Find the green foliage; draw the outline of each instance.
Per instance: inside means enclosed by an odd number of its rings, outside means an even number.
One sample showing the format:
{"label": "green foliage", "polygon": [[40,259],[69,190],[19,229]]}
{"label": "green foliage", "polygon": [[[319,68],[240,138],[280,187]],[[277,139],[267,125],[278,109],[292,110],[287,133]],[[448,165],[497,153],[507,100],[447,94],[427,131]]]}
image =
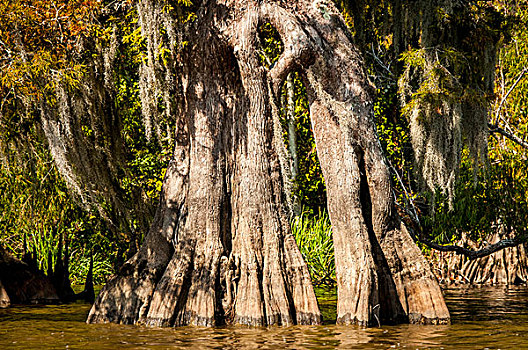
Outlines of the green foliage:
{"label": "green foliage", "polygon": [[472,61],[468,56],[472,53],[464,53],[453,47],[442,48],[435,47],[431,48],[424,48],[412,49],[402,53],[400,60],[403,64],[404,71],[399,80],[399,93],[407,98],[401,112],[406,118],[410,118],[412,111],[423,106],[439,110],[438,117],[440,117],[443,104],[467,103],[485,105],[492,96],[485,86],[483,81],[479,81],[475,76],[475,71],[480,63],[476,60]]}
{"label": "green foliage", "polygon": [[[74,282],[82,282],[87,269],[90,254],[94,254],[94,278],[99,282],[108,273],[121,264],[137,249],[148,227],[158,195],[167,162],[172,148],[170,139],[147,140],[142,120],[138,83],[138,71],[146,56],[146,44],[137,25],[137,13],[127,0],[119,4],[95,2],[60,2],[52,13],[45,12],[54,6],[50,1],[37,1],[31,6],[25,1],[1,2],[0,24],[0,61],[3,65],[0,75],[1,104],[0,109],[0,153],[2,164],[0,175],[1,201],[0,242],[21,258],[23,237],[27,237],[28,250],[35,253],[40,268],[46,271],[50,252],[54,263],[57,255],[59,236],[63,235],[70,243],[71,276]],[[79,198],[72,197],[50,154],[41,128],[39,111],[27,108],[26,100],[34,101],[43,98],[52,106],[56,101],[54,83],[67,81],[66,88],[73,94],[86,71],[84,63],[91,64],[111,48],[119,44],[109,83],[115,85],[115,106],[106,106],[117,111],[123,141],[125,164],[113,164],[119,175],[117,179],[123,200],[140,208],[132,222],[115,226],[93,211],[86,206],[79,207]],[[96,147],[96,138],[106,144],[110,138],[99,133],[89,121],[80,120],[83,133]],[[98,203],[111,219],[115,216],[115,207],[101,198]],[[167,2],[173,11],[178,4],[188,5],[188,1]],[[74,32],[68,28],[82,21],[83,25]],[[44,80],[52,84],[44,88],[38,84]],[[96,20],[101,16],[106,17],[104,21]],[[63,16],[55,20],[57,13]]]}
{"label": "green foliage", "polygon": [[[29,147],[3,149],[3,161],[0,165],[0,244],[19,257],[23,257],[24,239],[26,240],[26,251],[35,255],[38,267],[43,271],[48,271],[48,255],[52,258],[52,267],[56,263],[60,236],[69,241],[69,258],[73,266],[89,257],[93,250],[95,261],[94,278],[99,281],[103,280],[109,271],[113,271],[113,267],[123,260],[126,247],[119,241],[113,239],[99,218],[84,210],[72,199],[44,143],[36,137],[34,131],[27,134]],[[70,275],[75,283],[83,283],[86,276],[78,273]],[[107,266],[101,270],[99,266]]]}
{"label": "green foliage", "polygon": [[434,215],[424,216],[424,225],[430,228],[434,238],[439,243],[448,243],[458,240],[462,232],[467,233],[469,237],[476,241],[486,240],[496,232],[499,227],[503,227],[508,231],[520,236],[527,236],[526,219],[528,215],[528,163],[525,154],[519,157],[519,154],[503,150],[498,154],[494,154],[491,163],[484,173],[475,181],[473,174],[472,164],[466,155],[462,168],[460,181],[456,190],[457,200],[450,211],[445,197],[438,193],[435,203],[436,209]]}
{"label": "green foliage", "polygon": [[[514,24],[510,32],[511,40],[504,45],[500,51],[499,60],[497,68],[496,93],[498,97],[495,107],[497,110],[502,99],[510,89],[522,73],[528,66],[528,1],[523,0],[516,6],[510,6],[502,5],[511,17]],[[528,131],[528,93],[528,76],[526,73],[521,79],[504,102],[499,112],[492,116],[492,122],[502,124],[506,123],[520,135],[525,135]],[[498,142],[495,144],[501,148],[506,147],[521,151],[518,147],[512,144],[506,144]]]}
{"label": "green foliage", "polygon": [[[70,263],[70,280],[73,285],[80,285],[84,284],[90,267],[90,258],[85,255],[77,256],[73,252],[69,259],[74,263]],[[103,256],[103,253],[97,253],[93,255],[94,264],[93,262],[93,279],[94,285],[101,285],[105,283],[107,277],[114,273],[115,270],[110,261]],[[71,258],[77,258],[74,260]]]}
{"label": "green foliage", "polygon": [[259,31],[260,49],[257,53],[259,55],[260,63],[269,69],[278,59],[284,48],[279,34],[273,26],[269,23],[265,23],[259,27]]}
{"label": "green foliage", "polygon": [[[396,84],[389,84],[377,89],[376,98],[374,102],[374,114],[378,135],[383,149],[388,160],[394,171],[398,171],[399,177],[408,188],[412,185],[411,178],[413,169],[412,154],[412,149],[410,143],[409,131],[407,122],[403,119],[399,117],[399,108],[397,89]],[[398,194],[398,201],[405,202],[404,193],[399,180],[393,172],[393,182]]]}
{"label": "green foliage", "polygon": [[[487,240],[489,236],[497,232],[499,227],[503,227],[506,231],[521,236],[527,236],[526,219],[528,215],[528,150],[517,144],[493,133],[489,139],[489,165],[484,169],[479,170],[469,159],[467,150],[465,150],[460,173],[460,179],[456,189],[456,201],[451,212],[446,205],[446,197],[438,194],[435,202],[436,212],[424,218],[424,224],[430,228],[437,242],[442,243],[457,241],[463,231],[476,241]],[[509,16],[511,23],[510,41],[501,47],[497,69],[495,88],[496,97],[495,110],[491,113],[490,122],[504,127],[509,131],[518,135],[525,135],[528,125],[527,113],[528,99],[525,92],[528,87],[528,79],[521,76],[528,65],[527,27],[528,19],[528,3],[524,1],[517,6],[496,2],[497,7]],[[521,77],[517,85],[513,84]],[[510,95],[505,95],[512,88]]]}
{"label": "green foliage", "polygon": [[172,144],[170,137],[171,126],[169,121],[161,121],[160,128],[169,128],[164,138],[149,140],[146,136],[145,126],[142,115],[138,72],[147,57],[145,39],[141,34],[141,29],[136,27],[138,20],[136,10],[132,9],[122,17],[116,20],[116,27],[119,32],[118,36],[123,38],[121,48],[115,70],[115,82],[117,90],[116,99],[117,109],[123,126],[122,133],[126,155],[126,174],[119,181],[128,198],[132,199],[134,193],[141,192],[146,201],[153,205],[161,188],[165,169],[171,154]]}
{"label": "green foliage", "polygon": [[[460,82],[460,73],[456,72],[458,67],[466,67],[467,63],[463,54],[452,48],[443,49],[435,48],[431,49],[419,48],[421,49],[410,50],[403,53],[401,59],[405,67],[405,72],[401,75],[399,83],[400,87],[400,94],[409,94],[409,99],[402,110],[402,114],[409,117],[411,112],[418,106],[424,106],[429,105],[439,109],[446,100],[452,103],[458,100],[460,101],[468,95],[473,97],[478,96],[476,93],[469,93],[468,87],[463,86]],[[413,73],[419,76],[418,88],[413,91],[410,85],[413,84],[409,80],[413,79]]]}
{"label": "green foliage", "polygon": [[327,285],[334,284],[336,280],[335,269],[334,251],[332,237],[332,230],[329,218],[327,212],[322,212],[316,216],[303,214],[293,219],[291,224],[292,232],[300,249],[302,255],[308,266],[312,280],[315,285],[325,284]]}

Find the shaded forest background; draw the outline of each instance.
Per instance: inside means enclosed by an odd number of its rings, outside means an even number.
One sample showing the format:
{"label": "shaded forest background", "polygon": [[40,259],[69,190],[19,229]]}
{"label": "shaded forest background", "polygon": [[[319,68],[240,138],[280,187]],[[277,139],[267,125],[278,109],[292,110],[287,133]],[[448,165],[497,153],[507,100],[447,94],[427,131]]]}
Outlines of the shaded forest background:
{"label": "shaded forest background", "polygon": [[[153,215],[166,168],[172,154],[175,123],[173,116],[178,110],[177,81],[165,81],[161,87],[151,75],[171,76],[161,68],[166,60],[177,60],[179,52],[193,48],[183,35],[178,43],[160,40],[156,58],[150,56],[140,27],[149,23],[137,15],[135,1],[4,1],[0,3],[0,245],[19,257],[32,253],[43,272],[54,266],[62,240],[69,243],[70,278],[74,284],[83,284],[93,255],[95,283],[100,284],[139,248]],[[422,19],[420,31],[429,30],[428,42],[401,24],[397,16],[414,17],[413,9],[396,1],[354,1],[337,1],[364,56],[371,84],[376,93],[375,112],[378,134],[391,167],[401,216],[412,226],[418,225],[427,239],[438,244],[453,244],[465,236],[482,245],[500,230],[504,235],[525,240],[528,214],[528,171],[526,134],[528,126],[528,1],[449,2],[431,2],[429,18]],[[282,121],[285,144],[291,152],[291,162],[296,164],[296,176],[291,179],[292,229],[316,284],[332,284],[335,280],[331,227],[326,210],[325,188],[311,129],[308,103],[301,79],[293,73],[283,89]],[[439,137],[460,139],[446,145],[448,153],[454,146],[462,149],[460,159],[448,159],[439,173],[431,173],[429,163],[440,160],[426,153],[418,153],[420,117],[455,121],[457,113],[443,106],[445,100],[471,105],[476,119],[471,124],[438,131]],[[270,25],[261,26],[261,62],[271,67],[283,48],[281,41]],[[163,1],[166,13],[176,14],[180,22],[162,30],[170,31],[193,20],[193,4],[187,0]],[[429,247],[422,245],[424,253],[433,256]],[[476,142],[483,133],[488,142]],[[86,103],[85,95],[97,96]],[[77,150],[63,153],[61,147]],[[83,164],[73,169],[69,163]]]}

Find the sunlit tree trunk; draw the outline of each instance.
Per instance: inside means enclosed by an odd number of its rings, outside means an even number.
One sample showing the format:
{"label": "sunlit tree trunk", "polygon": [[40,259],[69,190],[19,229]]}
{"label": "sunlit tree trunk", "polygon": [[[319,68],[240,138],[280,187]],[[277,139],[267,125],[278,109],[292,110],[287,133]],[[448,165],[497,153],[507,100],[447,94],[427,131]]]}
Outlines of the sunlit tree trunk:
{"label": "sunlit tree trunk", "polygon": [[[431,323],[446,322],[449,317],[440,289],[424,259],[401,224],[394,210],[390,179],[373,123],[371,98],[360,58],[341,17],[330,1],[231,1],[198,1],[191,48],[184,59],[184,80],[185,112],[179,119],[175,153],[166,173],[159,207],[151,229],[141,249],[102,290],[88,317],[88,322],[144,323],[157,326],[193,324],[214,325],[226,323],[260,325],[319,324],[321,318],[307,268],[291,234],[284,204],[286,196],[283,180],[284,154],[282,136],[277,125],[281,89],[288,73],[299,71],[307,87],[314,133],[328,192],[328,206],[334,234],[338,285],[338,322],[368,325],[384,322],[406,321]],[[257,56],[257,28],[269,21],[280,34],[285,49],[272,69],[263,68]]]}
{"label": "sunlit tree trunk", "polygon": [[290,231],[287,214],[283,204],[285,198],[277,147],[283,136],[275,134],[272,113],[278,113],[269,88],[268,71],[260,65],[256,50],[257,29],[262,20],[259,6],[243,6],[241,2],[211,3],[204,2],[198,9],[193,47],[185,58],[186,112],[180,119],[176,139],[176,150],[165,177],[160,206],[149,234],[139,253],[103,289],[89,316],[89,322],[144,323],[157,326],[193,324],[200,325],[216,325],[226,323],[261,325],[319,324],[321,317],[307,267]]}

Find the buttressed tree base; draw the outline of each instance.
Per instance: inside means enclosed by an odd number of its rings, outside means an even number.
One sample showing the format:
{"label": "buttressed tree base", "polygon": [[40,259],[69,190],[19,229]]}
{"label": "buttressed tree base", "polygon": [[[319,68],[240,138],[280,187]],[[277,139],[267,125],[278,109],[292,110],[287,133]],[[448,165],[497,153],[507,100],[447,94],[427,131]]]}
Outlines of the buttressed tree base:
{"label": "buttressed tree base", "polygon": [[[196,0],[196,18],[190,26],[190,47],[184,51],[178,71],[182,92],[175,151],[167,170],[156,216],[142,247],[104,287],[89,314],[88,322],[114,322],[157,326],[242,324],[255,326],[305,324],[320,324],[322,320],[307,267],[290,231],[285,201],[285,152],[278,118],[281,87],[289,72],[298,71],[307,89],[312,124],[328,194],[328,209],[333,229],[338,290],[338,323],[367,325],[402,322],[439,324],[449,322],[449,314],[438,284],[428,264],[402,224],[395,210],[389,173],[375,129],[371,94],[361,59],[342,18],[331,1],[288,1]],[[284,44],[284,51],[270,70],[262,66],[258,56],[258,27],[269,22],[274,26]],[[161,12],[156,1],[141,0],[138,9],[143,19]],[[143,26],[147,38],[152,37],[152,26]]]}

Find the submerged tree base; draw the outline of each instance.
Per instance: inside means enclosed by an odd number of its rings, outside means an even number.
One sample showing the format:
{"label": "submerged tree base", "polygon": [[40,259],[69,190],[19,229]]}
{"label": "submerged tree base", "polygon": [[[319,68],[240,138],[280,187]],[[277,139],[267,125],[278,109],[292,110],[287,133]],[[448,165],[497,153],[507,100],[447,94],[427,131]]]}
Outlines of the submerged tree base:
{"label": "submerged tree base", "polygon": [[35,256],[30,254],[25,254],[23,261],[16,258],[7,252],[4,248],[0,246],[0,308],[7,307],[11,304],[52,304],[72,302],[76,300],[84,300],[89,302],[93,302],[95,297],[93,285],[93,258],[90,262],[90,265],[84,291],[76,295],[70,285],[68,262],[69,258],[67,248],[66,251],[66,257],[63,262],[61,257],[62,253],[62,244],[59,244],[59,252],[56,261],[55,272],[51,267],[51,256],[48,257],[48,273],[47,277],[38,267]]}
{"label": "submerged tree base", "polygon": [[54,286],[51,280],[41,272],[25,263],[17,259],[8,253],[0,246],[0,305],[6,307],[12,304],[41,304],[58,303],[60,299]]}

